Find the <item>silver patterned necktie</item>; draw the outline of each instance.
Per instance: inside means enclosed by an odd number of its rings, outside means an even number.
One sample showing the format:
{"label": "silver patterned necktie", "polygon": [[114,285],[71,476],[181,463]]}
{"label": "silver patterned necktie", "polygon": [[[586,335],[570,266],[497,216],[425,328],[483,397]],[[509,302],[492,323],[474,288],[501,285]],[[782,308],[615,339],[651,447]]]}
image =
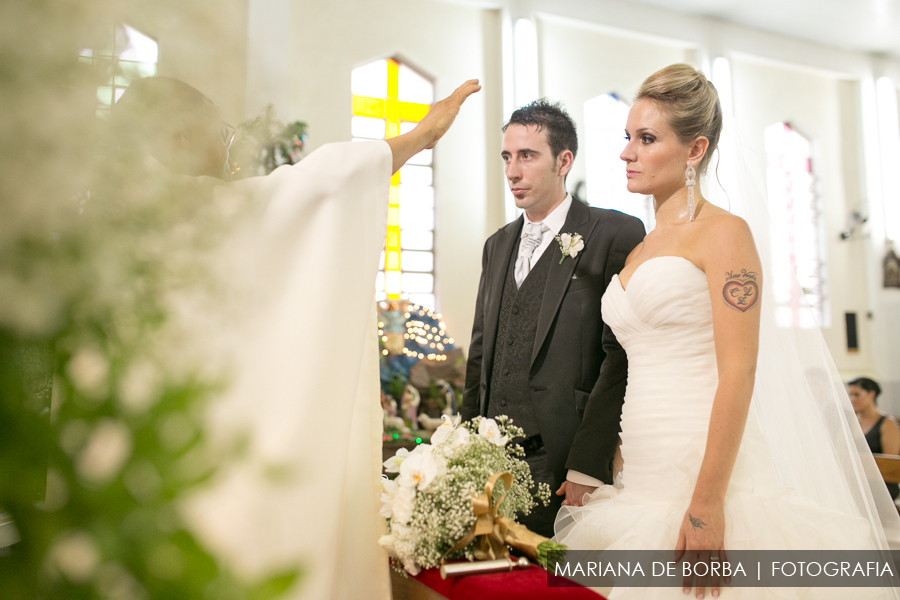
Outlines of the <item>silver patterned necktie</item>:
{"label": "silver patterned necktie", "polygon": [[544,231],[549,229],[542,223],[526,223],[523,228],[521,238],[514,274],[517,288],[521,286],[531,269],[531,259],[535,250],[541,243]]}

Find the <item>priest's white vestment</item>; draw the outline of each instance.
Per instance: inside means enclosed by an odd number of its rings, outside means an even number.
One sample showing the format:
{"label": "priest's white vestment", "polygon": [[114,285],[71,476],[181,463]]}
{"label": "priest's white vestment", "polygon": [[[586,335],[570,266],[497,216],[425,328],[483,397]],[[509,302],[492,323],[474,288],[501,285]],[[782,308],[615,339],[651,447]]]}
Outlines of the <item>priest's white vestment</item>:
{"label": "priest's white vestment", "polygon": [[211,410],[211,430],[226,439],[245,432],[250,440],[249,457],[228,467],[210,486],[187,504],[186,513],[196,533],[241,574],[253,578],[299,566],[303,577],[287,597],[308,600],[374,600],[390,598],[387,555],[376,545],[385,523],[379,515],[382,416],[379,398],[378,356],[374,285],[385,238],[392,159],[390,147],[384,142],[326,144],[293,166],[281,166],[270,175],[219,186],[214,194],[217,203],[251,202],[260,207],[224,246],[217,261],[220,277],[233,267],[235,298],[225,301],[214,338],[227,347],[228,389]]}

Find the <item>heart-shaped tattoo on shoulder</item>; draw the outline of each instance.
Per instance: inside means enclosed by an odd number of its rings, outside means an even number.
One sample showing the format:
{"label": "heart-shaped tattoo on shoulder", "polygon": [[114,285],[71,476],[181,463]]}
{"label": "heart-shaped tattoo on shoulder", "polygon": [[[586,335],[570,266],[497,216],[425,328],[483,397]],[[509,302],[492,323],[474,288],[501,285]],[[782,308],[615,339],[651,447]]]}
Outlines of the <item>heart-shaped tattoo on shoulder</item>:
{"label": "heart-shaped tattoo on shoulder", "polygon": [[723,289],[723,296],[727,304],[744,313],[759,302],[759,287],[756,281],[757,277],[757,273],[750,271],[742,270],[738,273],[730,272],[726,274],[726,283]]}

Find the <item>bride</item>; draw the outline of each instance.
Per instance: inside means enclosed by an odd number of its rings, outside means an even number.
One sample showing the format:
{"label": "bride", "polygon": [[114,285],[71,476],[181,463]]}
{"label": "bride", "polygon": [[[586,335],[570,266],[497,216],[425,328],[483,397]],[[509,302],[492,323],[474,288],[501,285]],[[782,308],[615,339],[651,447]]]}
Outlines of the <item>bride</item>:
{"label": "bride", "polygon": [[[698,177],[704,174],[723,130],[723,115],[715,87],[696,69],[679,63],[658,71],[643,82],[628,116],[624,152],[629,191],[655,197],[656,227],[631,254],[603,299],[603,316],[628,354],[628,383],[621,419],[621,440],[616,462],[623,465],[614,485],[602,486],[585,499],[584,506],[563,506],[556,520],[556,539],[574,549],[675,550],[693,560],[716,562],[729,550],[886,549],[885,526],[893,533],[899,523],[870,457],[859,453],[861,436],[847,401],[838,391],[812,394],[801,360],[810,356],[785,342],[790,333],[774,324],[774,312],[766,296],[764,269],[747,221],[707,201],[699,190]],[[639,596],[683,597],[692,590],[687,582],[684,589],[640,589]],[[725,595],[760,594],[766,590],[735,587]],[[706,591],[699,583],[694,592],[701,599]],[[721,589],[713,582],[710,592],[716,598]],[[821,362],[830,368],[830,356]]]}

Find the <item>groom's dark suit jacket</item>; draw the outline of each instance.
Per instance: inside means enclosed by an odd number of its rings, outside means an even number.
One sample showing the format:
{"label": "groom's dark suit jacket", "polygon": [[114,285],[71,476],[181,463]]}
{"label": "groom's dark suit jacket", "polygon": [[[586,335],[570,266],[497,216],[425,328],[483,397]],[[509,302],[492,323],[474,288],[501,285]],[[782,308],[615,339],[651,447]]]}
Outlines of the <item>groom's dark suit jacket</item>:
{"label": "groom's dark suit jacket", "polygon": [[[611,463],[618,439],[621,410],[624,397],[627,368],[626,354],[601,318],[601,298],[614,275],[620,271],[629,253],[644,238],[645,230],[640,220],[617,211],[588,207],[574,197],[561,233],[580,233],[584,240],[584,249],[574,258],[568,257],[560,263],[561,253],[558,243],[552,242],[545,252],[550,253],[551,265],[542,296],[528,379],[530,398],[554,476],[559,484],[566,479],[566,469],[573,469],[611,484]],[[495,232],[485,244],[461,413],[464,420],[487,414],[490,401],[491,378],[504,284],[523,225],[522,216]]]}

